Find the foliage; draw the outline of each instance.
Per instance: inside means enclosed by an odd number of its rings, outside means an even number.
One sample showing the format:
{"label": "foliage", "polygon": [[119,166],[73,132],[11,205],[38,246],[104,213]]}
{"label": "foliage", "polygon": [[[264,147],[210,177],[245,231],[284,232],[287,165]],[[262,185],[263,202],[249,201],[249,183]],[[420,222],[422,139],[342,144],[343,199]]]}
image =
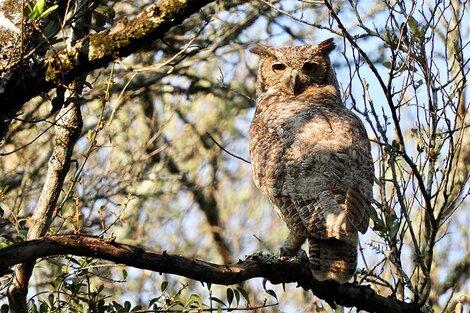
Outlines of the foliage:
{"label": "foliage", "polygon": [[[312,44],[333,35],[339,48],[332,53],[346,105],[365,121],[373,149],[376,173],[374,210],[369,232],[362,239],[357,282],[371,285],[379,294],[408,302],[415,301],[426,311],[447,312],[469,304],[469,196],[470,143],[467,87],[469,42],[468,1],[301,1],[225,1],[211,3],[167,32],[163,40],[148,43],[147,47],[132,54],[66,84],[57,81],[57,88],[26,103],[13,121],[1,147],[0,178],[1,228],[0,248],[31,238],[32,218],[47,183],[49,160],[57,141],[53,138],[66,109],[79,106],[83,124],[53,212],[48,234],[80,233],[97,235],[156,250],[169,251],[218,263],[229,263],[258,250],[276,251],[288,231],[252,183],[250,165],[230,154],[248,159],[247,129],[254,110],[256,57],[246,52],[251,44],[265,41],[275,45]],[[261,308],[266,312],[305,310],[330,313],[329,304],[291,285],[263,288],[257,279],[240,286],[213,286],[169,275],[152,273],[89,258],[58,256],[39,261],[30,282],[28,304],[34,312],[124,312],[153,310],[158,312],[255,310]],[[44,45],[51,54],[74,45],[86,34],[124,27],[153,1],[130,3],[119,1],[78,1],[76,7],[51,6],[46,10],[44,1],[39,0],[29,9],[30,19],[50,19],[62,26],[46,32]],[[10,273],[0,280],[4,302],[13,277]],[[36,54],[34,49],[21,52],[24,57]],[[78,36],[79,27],[87,31]]]}
{"label": "foliage", "polygon": [[33,20],[40,19],[42,19],[46,17],[51,13],[58,8],[58,5],[54,5],[44,10],[45,2],[45,0],[38,0],[32,8],[28,3],[27,6],[30,12],[29,14],[29,18]]}

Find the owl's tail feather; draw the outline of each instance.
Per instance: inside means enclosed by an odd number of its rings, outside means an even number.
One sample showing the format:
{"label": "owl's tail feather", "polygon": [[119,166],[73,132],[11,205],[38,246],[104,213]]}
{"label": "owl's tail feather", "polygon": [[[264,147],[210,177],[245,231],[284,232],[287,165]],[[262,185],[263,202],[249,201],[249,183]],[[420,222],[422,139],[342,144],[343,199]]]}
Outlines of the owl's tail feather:
{"label": "owl's tail feather", "polygon": [[313,237],[308,237],[309,249],[309,258],[310,268],[314,277],[319,281],[328,280],[334,280],[340,283],[348,282],[353,276],[355,272],[357,264],[357,242],[355,245],[333,238],[325,239],[321,239]]}

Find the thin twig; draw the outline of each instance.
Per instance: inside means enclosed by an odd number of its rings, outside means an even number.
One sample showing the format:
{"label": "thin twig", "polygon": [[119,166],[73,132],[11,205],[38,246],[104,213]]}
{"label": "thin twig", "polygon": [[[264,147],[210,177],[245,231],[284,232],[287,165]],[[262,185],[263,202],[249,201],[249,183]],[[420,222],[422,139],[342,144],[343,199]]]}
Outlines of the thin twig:
{"label": "thin twig", "polygon": [[213,138],[209,132],[206,132],[206,133],[210,138],[220,149],[228,154],[233,157],[240,160],[244,161],[246,163],[250,164],[252,163],[248,160],[233,153],[229,151],[222,146]]}

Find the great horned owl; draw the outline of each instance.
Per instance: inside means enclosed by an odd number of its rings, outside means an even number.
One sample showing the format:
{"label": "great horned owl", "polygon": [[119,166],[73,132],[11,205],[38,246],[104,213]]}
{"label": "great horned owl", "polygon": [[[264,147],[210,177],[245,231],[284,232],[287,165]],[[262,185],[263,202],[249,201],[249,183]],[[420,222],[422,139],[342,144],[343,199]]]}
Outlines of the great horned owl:
{"label": "great horned owl", "polygon": [[331,38],[315,46],[282,47],[278,48],[260,44],[253,46],[250,51],[260,56],[257,91],[258,97],[256,110],[250,128],[250,151],[254,182],[268,197],[289,228],[290,234],[281,248],[281,255],[293,255],[299,253],[301,245],[308,239],[310,268],[316,280],[334,280],[341,283],[347,282],[354,275],[357,264],[358,231],[365,234],[368,225],[372,199],[373,178],[374,174],[369,142],[365,128],[359,118],[344,106],[340,97],[340,91],[334,70],[328,56],[335,46]]}

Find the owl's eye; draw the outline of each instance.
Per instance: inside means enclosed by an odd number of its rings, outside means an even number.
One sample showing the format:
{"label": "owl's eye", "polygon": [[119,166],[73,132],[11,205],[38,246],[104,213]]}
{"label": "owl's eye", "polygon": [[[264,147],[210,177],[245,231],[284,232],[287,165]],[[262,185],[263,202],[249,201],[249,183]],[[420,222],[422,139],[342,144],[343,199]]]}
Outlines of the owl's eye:
{"label": "owl's eye", "polygon": [[316,72],[318,67],[318,64],[311,62],[305,62],[302,68],[302,72],[305,74],[312,74]]}
{"label": "owl's eye", "polygon": [[276,74],[280,74],[285,71],[286,67],[287,66],[279,62],[276,62],[272,64],[272,69]]}

